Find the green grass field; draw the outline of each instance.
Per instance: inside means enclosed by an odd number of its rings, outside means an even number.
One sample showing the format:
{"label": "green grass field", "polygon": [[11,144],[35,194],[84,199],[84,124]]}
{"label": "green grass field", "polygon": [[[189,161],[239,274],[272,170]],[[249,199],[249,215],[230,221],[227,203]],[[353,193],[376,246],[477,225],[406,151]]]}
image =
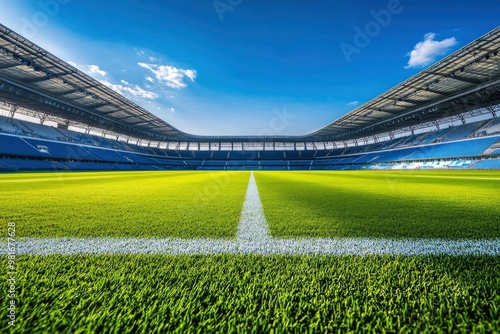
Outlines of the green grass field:
{"label": "green grass field", "polygon": [[92,172],[90,173],[42,173],[8,174],[0,175],[0,216],[3,220],[16,222],[18,229],[18,237],[136,237],[233,238],[236,232],[249,178],[249,173],[181,172]]}
{"label": "green grass field", "polygon": [[500,172],[494,171],[465,172],[461,171],[398,171],[376,172],[372,171],[348,172],[270,172],[256,172],[255,176],[272,237],[333,237],[404,238],[484,239],[500,238]]}
{"label": "green grass field", "polygon": [[[235,333],[283,333],[368,332],[372,333],[439,332],[477,333],[494,332],[500,330],[500,259],[496,257],[346,257],[320,256],[316,257],[219,255],[215,256],[87,256],[21,256],[18,261],[19,307],[17,311],[17,324],[11,333]],[[2,291],[7,289],[4,277]],[[3,329],[7,322],[3,319]]]}
{"label": "green grass field", "polygon": [[[5,292],[0,333],[308,333],[450,333],[500,333],[500,256],[305,256],[220,254],[216,255],[17,255],[16,327],[10,327],[6,315],[8,299],[7,268],[0,271],[1,289]],[[314,237],[455,238],[487,239],[500,238],[499,172],[415,171],[403,172],[254,172],[265,214],[273,237],[286,238]],[[104,172],[100,173],[25,173],[0,175],[0,218],[7,236],[7,222],[16,222],[16,237],[126,237],[235,238],[250,172]]]}
{"label": "green grass field", "polygon": [[[402,238],[500,238],[499,207],[500,172],[427,171],[383,172],[254,172],[266,216],[272,236],[281,238],[300,237],[371,237]],[[234,238],[239,220],[250,172],[104,172],[100,173],[42,173],[8,174],[0,175],[0,217],[7,221],[15,221],[19,229],[19,237],[133,237]]]}

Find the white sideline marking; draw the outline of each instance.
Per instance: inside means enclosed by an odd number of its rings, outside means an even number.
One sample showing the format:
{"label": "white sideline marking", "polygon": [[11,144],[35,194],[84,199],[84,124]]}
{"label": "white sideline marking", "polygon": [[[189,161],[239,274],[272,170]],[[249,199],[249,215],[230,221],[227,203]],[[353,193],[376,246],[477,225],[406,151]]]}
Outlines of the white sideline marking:
{"label": "white sideline marking", "polygon": [[[169,254],[173,255],[188,254],[249,254],[272,255],[276,254],[303,255],[399,255],[407,256],[418,255],[439,255],[444,254],[457,256],[464,255],[489,255],[500,256],[500,239],[482,240],[409,239],[334,238],[275,239],[270,236],[267,225],[254,176],[252,171],[249,182],[238,228],[236,240],[218,239],[208,239],[150,238],[146,239],[130,238],[24,238],[17,241],[17,254],[45,255],[54,254],[68,255],[75,254]],[[0,242],[1,248],[0,255],[7,255],[7,243],[4,237]]]}

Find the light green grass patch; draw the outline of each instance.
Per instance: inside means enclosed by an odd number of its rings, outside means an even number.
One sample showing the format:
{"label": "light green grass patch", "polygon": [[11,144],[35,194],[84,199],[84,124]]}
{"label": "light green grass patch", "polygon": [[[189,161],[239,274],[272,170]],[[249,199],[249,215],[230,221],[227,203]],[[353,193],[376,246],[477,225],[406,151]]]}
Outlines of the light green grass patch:
{"label": "light green grass patch", "polygon": [[[272,330],[279,333],[388,332],[394,333],[411,332],[462,332],[466,333],[494,332],[500,330],[500,263],[498,257],[399,257],[271,256],[267,257],[226,255],[212,256],[109,256],[78,256],[19,256],[18,261],[16,327],[11,329],[11,333],[41,332],[54,333],[235,333],[268,333]],[[3,292],[8,290],[4,270],[0,275]],[[0,332],[6,332],[8,319],[4,317],[0,326]]]}
{"label": "light green grass patch", "polygon": [[6,174],[0,175],[0,217],[5,221],[12,221],[16,223],[16,237],[136,237],[140,238],[155,237],[206,238],[235,238],[249,177],[249,172],[191,172],[120,172],[36,173]]}
{"label": "light green grass patch", "polygon": [[400,238],[491,239],[500,237],[500,172],[490,171],[391,171],[383,172],[365,171],[343,172],[256,172],[255,177],[272,237],[351,237]]}

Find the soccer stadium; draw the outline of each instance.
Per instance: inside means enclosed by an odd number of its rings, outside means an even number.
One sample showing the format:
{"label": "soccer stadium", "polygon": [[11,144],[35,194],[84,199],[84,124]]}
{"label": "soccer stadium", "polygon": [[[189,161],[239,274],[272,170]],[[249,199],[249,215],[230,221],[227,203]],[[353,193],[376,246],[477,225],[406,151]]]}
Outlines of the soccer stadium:
{"label": "soccer stadium", "polygon": [[[1,333],[266,333],[423,332],[494,333],[500,329],[500,26],[486,31],[386,90],[381,89],[364,103],[350,102],[350,110],[307,134],[285,134],[280,132],[295,116],[292,106],[280,108],[258,134],[198,134],[173,125],[164,116],[128,94],[135,88],[123,79],[121,86],[98,78],[105,72],[96,67],[85,68],[44,47],[20,32],[0,23],[0,204],[3,297]],[[213,16],[222,23],[245,13],[246,2],[213,1]],[[55,13],[63,16],[65,1],[54,1],[44,9]],[[182,70],[184,77],[194,82],[196,71]],[[144,70],[160,69],[150,64],[138,63]],[[351,56],[371,52],[360,46]]]}

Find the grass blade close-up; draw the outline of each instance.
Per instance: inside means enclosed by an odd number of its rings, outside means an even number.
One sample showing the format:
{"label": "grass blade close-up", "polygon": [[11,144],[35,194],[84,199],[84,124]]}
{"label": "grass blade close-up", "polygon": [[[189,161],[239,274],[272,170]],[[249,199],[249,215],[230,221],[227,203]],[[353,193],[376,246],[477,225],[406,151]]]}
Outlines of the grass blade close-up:
{"label": "grass blade close-up", "polygon": [[202,256],[138,256],[98,255],[55,256],[22,256],[18,260],[19,307],[17,311],[18,325],[11,333],[41,332],[52,333],[194,333],[217,332],[221,333],[306,332],[462,332],[473,333],[496,332],[500,326],[500,261],[498,257],[391,257],[271,256],[267,257],[234,255]]}

